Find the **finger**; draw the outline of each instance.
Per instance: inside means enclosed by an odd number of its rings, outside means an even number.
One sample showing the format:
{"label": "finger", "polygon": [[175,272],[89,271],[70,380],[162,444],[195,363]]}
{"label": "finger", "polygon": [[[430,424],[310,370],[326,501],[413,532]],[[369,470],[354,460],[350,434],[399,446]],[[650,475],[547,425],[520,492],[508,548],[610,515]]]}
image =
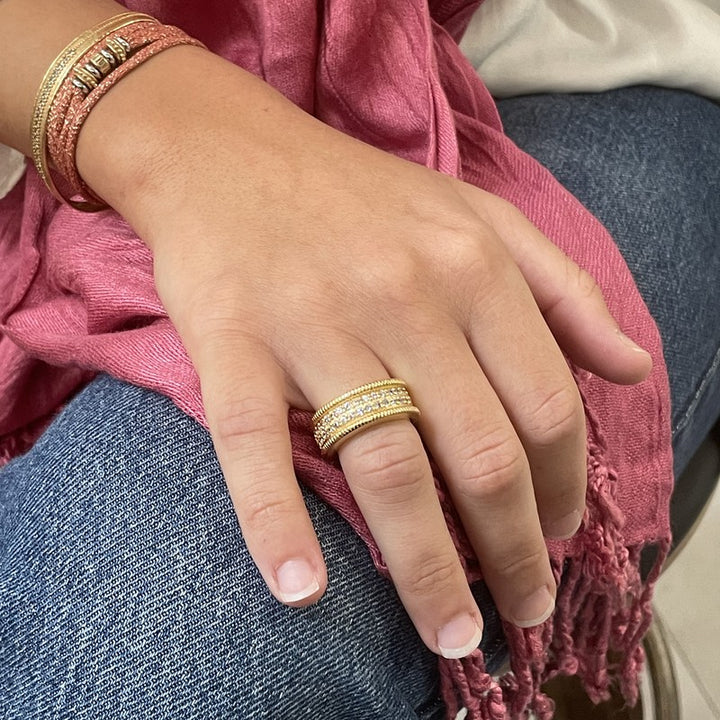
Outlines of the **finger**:
{"label": "finger", "polygon": [[340,458],[354,497],[383,556],[399,596],[421,637],[431,650],[448,658],[464,657],[478,647],[482,634],[482,618],[470,590],[442,513],[428,460],[418,433],[408,420],[399,420],[372,428],[352,438],[340,448]]}
{"label": "finger", "polygon": [[197,343],[188,343],[190,354],[201,379],[204,407],[216,451],[248,550],[272,593],[282,602],[291,605],[306,605],[317,600],[323,593],[327,584],[326,571],[320,547],[294,474],[288,425],[288,407],[283,395],[283,375],[270,353],[255,339],[234,331],[204,332]]}
{"label": "finger", "polygon": [[[496,240],[496,257],[489,272],[464,277],[467,296],[471,298],[473,282],[478,289],[471,302],[466,331],[473,352],[516,430],[529,461],[541,525],[546,537],[564,539],[576,533],[584,513],[586,488],[586,434],[584,410],[577,386],[565,359],[538,308],[524,279],[500,242]],[[494,238],[486,236],[485,257]]]}
{"label": "finger", "polygon": [[652,360],[649,354],[623,333],[608,310],[597,282],[548,239],[513,205],[496,196],[461,182],[458,186],[463,195],[483,218],[490,223],[505,244],[520,269],[557,341],[570,358],[580,366],[610,381],[622,384],[635,384],[648,376],[652,367]]}
{"label": "finger", "polygon": [[[366,428],[340,445],[338,454],[350,488],[386,563],[399,596],[422,639],[431,650],[446,657],[462,657],[475,650],[481,639],[482,620],[459,561],[458,555],[448,531],[435,489],[430,465],[418,433],[407,419],[399,419]],[[334,351],[320,353],[321,363],[317,365],[311,383],[306,386],[307,376],[295,378],[313,405],[318,407],[349,390],[370,382],[388,377],[386,369],[367,348],[337,346]]]}
{"label": "finger", "polygon": [[443,474],[465,529],[481,564],[484,578],[502,616],[521,627],[529,627],[544,621],[553,610],[556,589],[539,520],[528,463],[520,440],[494,390],[483,374],[461,331],[449,318],[442,332],[434,333],[408,350],[407,362],[391,369],[408,377],[415,402],[423,411],[420,421],[421,434]]}

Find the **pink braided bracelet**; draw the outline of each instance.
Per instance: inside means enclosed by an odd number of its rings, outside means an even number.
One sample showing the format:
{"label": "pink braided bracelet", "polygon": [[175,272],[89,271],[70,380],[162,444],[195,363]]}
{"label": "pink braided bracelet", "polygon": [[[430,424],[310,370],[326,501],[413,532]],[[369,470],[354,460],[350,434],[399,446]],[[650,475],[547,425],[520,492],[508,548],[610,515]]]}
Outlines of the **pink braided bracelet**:
{"label": "pink braided bracelet", "polygon": [[[109,89],[130,72],[151,57],[169,48],[180,45],[204,46],[201,42],[191,37],[177,27],[162,24],[152,18],[148,18],[109,33],[82,56],[65,78],[53,100],[48,117],[46,132],[48,155],[53,165],[69,184],[70,192],[59,198],[79,211],[93,212],[107,208],[107,204],[90,189],[80,176],[76,164],[76,149],[81,128],[92,110]],[[81,200],[72,200],[77,195],[83,196]]]}

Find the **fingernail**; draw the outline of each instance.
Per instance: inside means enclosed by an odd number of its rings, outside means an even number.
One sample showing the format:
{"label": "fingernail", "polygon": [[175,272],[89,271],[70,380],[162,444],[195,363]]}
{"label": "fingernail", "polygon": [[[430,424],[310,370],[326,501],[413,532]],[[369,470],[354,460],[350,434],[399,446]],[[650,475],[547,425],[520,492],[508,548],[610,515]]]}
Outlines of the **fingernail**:
{"label": "fingernail", "polygon": [[455,618],[438,630],[437,635],[437,643],[442,656],[449,659],[455,659],[465,657],[478,647],[482,638],[482,629],[469,614],[463,614]]}
{"label": "fingernail", "polygon": [[549,523],[543,524],[543,533],[548,539],[565,540],[574,536],[580,527],[582,520],[582,514],[579,510],[574,510],[556,521]]}
{"label": "fingernail", "polygon": [[542,623],[550,617],[554,610],[555,606],[555,601],[546,586],[543,586],[520,602],[516,608],[512,620],[515,625],[521,628],[526,628],[533,627]]}
{"label": "fingernail", "polygon": [[618,338],[627,346],[634,350],[634,351],[649,355],[647,351],[638,345],[630,338],[626,335],[617,327],[616,331]]}
{"label": "fingernail", "polygon": [[319,584],[318,579],[312,567],[306,560],[298,558],[285,561],[276,571],[279,598],[284,602],[294,602],[307,598],[319,590]]}

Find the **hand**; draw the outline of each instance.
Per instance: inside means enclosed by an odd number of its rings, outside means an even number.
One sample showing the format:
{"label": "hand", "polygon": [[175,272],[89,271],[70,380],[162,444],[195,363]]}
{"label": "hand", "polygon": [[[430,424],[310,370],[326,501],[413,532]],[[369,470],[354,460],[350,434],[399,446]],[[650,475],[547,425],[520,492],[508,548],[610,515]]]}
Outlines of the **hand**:
{"label": "hand", "polygon": [[[211,433],[247,545],[271,592],[284,603],[303,606],[320,598],[327,582],[321,551],[293,472],[287,416],[289,406],[312,409],[361,384],[391,376],[405,379],[422,414],[417,430],[407,419],[372,427],[347,441],[338,452],[349,486],[386,561],[400,597],[426,645],[435,652],[457,658],[477,647],[482,622],[443,518],[422,440],[438,463],[502,616],[523,627],[539,623],[552,611],[555,586],[543,537],[570,537],[581,523],[586,485],[584,412],[561,348],[583,366],[615,382],[639,382],[650,370],[650,356],[621,338],[593,280],[550,243],[511,205],[474,187],[370,147],[328,127],[296,108],[259,80],[204,51],[184,47],[158,56],[117,85],[91,114],[78,151],[79,168],[92,187],[124,214],[154,251],[157,288],[198,372]],[[125,157],[144,149],[128,183],[115,163],[111,179],[93,143],[130,106],[138,122],[125,124]]]}

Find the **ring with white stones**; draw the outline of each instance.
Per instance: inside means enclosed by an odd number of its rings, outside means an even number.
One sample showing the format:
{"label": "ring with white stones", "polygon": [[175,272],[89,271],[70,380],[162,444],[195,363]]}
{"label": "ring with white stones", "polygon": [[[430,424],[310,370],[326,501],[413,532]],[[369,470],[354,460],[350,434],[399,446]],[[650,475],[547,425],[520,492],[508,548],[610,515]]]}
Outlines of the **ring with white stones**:
{"label": "ring with white stones", "polygon": [[420,415],[419,409],[414,405],[406,384],[398,379],[392,378],[366,384],[340,395],[317,410],[312,419],[315,439],[324,455],[334,454],[340,444],[352,435],[368,427],[404,416],[414,420]]}

